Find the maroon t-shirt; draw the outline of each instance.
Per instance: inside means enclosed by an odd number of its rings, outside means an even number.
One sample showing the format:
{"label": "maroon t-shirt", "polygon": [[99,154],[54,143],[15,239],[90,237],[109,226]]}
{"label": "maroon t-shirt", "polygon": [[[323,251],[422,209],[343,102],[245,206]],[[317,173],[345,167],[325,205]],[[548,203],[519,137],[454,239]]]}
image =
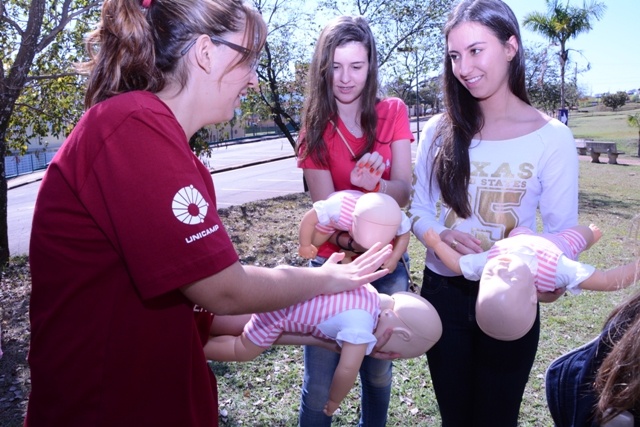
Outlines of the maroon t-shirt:
{"label": "maroon t-shirt", "polygon": [[167,106],[151,93],[133,91],[102,102],[87,111],[53,160],[40,187],[35,209],[31,238],[30,257],[33,286],[31,301],[31,347],[29,353],[32,387],[25,424],[29,426],[218,426],[216,379],[207,366],[197,325],[207,329],[211,315],[194,309],[178,288],[219,272],[239,259],[217,214],[214,188],[209,172],[191,152],[183,130]]}

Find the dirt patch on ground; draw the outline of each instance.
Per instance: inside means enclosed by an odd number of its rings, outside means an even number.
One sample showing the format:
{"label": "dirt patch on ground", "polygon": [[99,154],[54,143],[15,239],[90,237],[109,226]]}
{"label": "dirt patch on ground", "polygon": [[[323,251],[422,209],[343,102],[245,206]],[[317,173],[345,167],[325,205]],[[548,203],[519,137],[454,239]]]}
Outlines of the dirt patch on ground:
{"label": "dirt patch on ground", "polygon": [[[305,263],[297,255],[298,224],[304,214],[312,205],[307,194],[300,193],[223,209],[218,212],[239,254],[243,264],[266,266],[271,267],[279,264],[300,265]],[[0,426],[7,427],[22,426],[30,389],[30,374],[26,359],[29,345],[30,333],[28,317],[28,308],[31,285],[31,280],[27,257],[14,258],[3,272],[0,282],[0,323],[2,330],[2,349],[4,354],[0,360]]]}
{"label": "dirt patch on ground", "polygon": [[28,303],[31,287],[31,280],[26,257],[13,259],[3,273],[0,283],[0,314],[2,333],[2,350],[4,354],[0,360],[0,426],[21,426],[25,410],[30,387],[29,372],[26,359],[29,342]]}

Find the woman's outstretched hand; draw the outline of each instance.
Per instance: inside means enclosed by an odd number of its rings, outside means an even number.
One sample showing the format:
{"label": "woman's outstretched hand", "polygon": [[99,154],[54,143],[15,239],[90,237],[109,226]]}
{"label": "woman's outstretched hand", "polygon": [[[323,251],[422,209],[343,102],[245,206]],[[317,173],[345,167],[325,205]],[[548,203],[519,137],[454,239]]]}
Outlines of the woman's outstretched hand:
{"label": "woman's outstretched hand", "polygon": [[543,292],[537,292],[537,297],[539,302],[544,303],[550,303],[554,302],[566,293],[564,288],[559,288],[553,291]]}
{"label": "woman's outstretched hand", "polygon": [[391,254],[392,246],[388,244],[384,245],[380,243],[376,243],[368,250],[348,264],[338,264],[344,257],[344,253],[337,252],[332,254],[320,269],[324,273],[328,273],[328,289],[324,293],[334,293],[354,289],[364,284],[372,282],[388,274],[388,269],[380,269],[381,265],[388,259]]}

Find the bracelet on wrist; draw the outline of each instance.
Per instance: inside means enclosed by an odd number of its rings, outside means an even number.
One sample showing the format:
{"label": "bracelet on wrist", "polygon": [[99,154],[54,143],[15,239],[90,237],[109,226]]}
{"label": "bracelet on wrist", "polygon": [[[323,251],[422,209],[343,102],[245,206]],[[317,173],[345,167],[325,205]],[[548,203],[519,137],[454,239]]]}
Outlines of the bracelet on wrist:
{"label": "bracelet on wrist", "polygon": [[[336,237],[336,243],[339,248],[346,251],[356,252],[353,246],[354,240],[348,233],[347,231],[340,231]],[[344,246],[340,243],[340,239],[343,234],[347,234],[349,238],[346,247]]]}
{"label": "bracelet on wrist", "polygon": [[373,189],[368,192],[378,192],[380,189],[380,184],[381,186],[380,181],[382,180],[380,180]]}
{"label": "bracelet on wrist", "polygon": [[356,253],[356,252],[353,246],[354,240],[350,235],[347,246],[347,250],[351,251],[352,252]]}
{"label": "bracelet on wrist", "polygon": [[387,192],[387,181],[380,179],[379,183],[380,185],[380,192],[386,194]]}
{"label": "bracelet on wrist", "polygon": [[344,234],[349,234],[345,231],[341,231],[337,234],[336,239],[336,244],[340,249],[345,250],[349,250],[348,247],[343,246],[341,243],[341,236]]}

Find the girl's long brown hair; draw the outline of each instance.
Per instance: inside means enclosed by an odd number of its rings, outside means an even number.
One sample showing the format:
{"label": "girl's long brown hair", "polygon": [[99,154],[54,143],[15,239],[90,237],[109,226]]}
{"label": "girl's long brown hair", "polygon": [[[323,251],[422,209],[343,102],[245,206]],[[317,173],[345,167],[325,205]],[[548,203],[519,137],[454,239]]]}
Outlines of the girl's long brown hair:
{"label": "girl's long brown hair", "polygon": [[240,0],[152,0],[149,8],[142,8],[140,0],[105,0],[102,7],[101,20],[96,30],[90,33],[85,41],[90,61],[77,66],[80,72],[89,75],[85,101],[86,108],[120,93],[136,90],[144,90],[155,92],[162,90],[171,78],[183,88],[188,78],[181,51],[191,40],[202,34],[223,36],[224,34],[244,31],[244,39],[250,52],[244,54],[232,68],[252,62],[264,46],[267,30],[263,19],[257,11]]}
{"label": "girl's long brown hair", "polygon": [[[434,167],[432,170],[431,181],[436,180],[441,190],[443,201],[461,218],[467,218],[472,214],[468,194],[468,187],[470,180],[470,167],[469,150],[472,139],[483,127],[484,120],[479,103],[457,79],[453,74],[451,60],[447,49],[444,56],[443,90],[446,110],[436,130],[435,139],[437,143],[431,146],[431,150],[436,150]],[[512,36],[516,37],[519,47],[518,51],[510,63],[509,74],[509,85],[511,92],[526,103],[530,105],[525,84],[525,58],[517,19],[510,8],[500,0],[464,0],[452,11],[444,28],[445,37],[448,38],[450,31],[462,22],[476,22],[491,30],[496,37],[504,43]]]}
{"label": "girl's long brown hair", "polygon": [[328,150],[323,138],[323,134],[329,121],[337,119],[338,111],[333,90],[333,61],[335,49],[349,42],[358,42],[363,44],[367,51],[369,63],[368,76],[365,86],[361,95],[362,107],[360,122],[367,143],[355,157],[359,157],[373,149],[376,138],[377,115],[375,109],[378,91],[378,74],[377,51],[374,38],[366,19],[362,17],[341,16],[335,19],[324,28],[319,37],[310,66],[302,120],[303,135],[296,148],[296,153],[300,160],[310,156],[315,163],[328,167]]}

